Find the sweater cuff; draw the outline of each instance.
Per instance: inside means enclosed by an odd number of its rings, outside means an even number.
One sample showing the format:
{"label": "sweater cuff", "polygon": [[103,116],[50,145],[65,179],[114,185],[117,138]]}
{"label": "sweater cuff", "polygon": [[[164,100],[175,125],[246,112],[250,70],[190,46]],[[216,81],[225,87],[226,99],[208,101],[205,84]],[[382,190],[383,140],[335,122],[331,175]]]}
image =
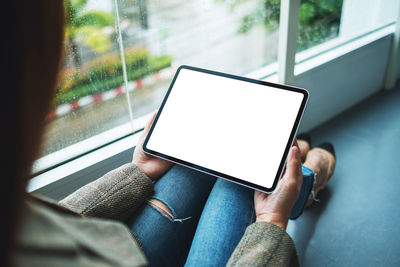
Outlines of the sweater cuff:
{"label": "sweater cuff", "polygon": [[129,214],[133,214],[137,209],[153,191],[153,183],[134,163],[128,163],[108,173],[102,177],[84,186],[59,202],[59,204],[74,211],[84,215],[122,220]]}
{"label": "sweater cuff", "polygon": [[274,224],[266,222],[256,222],[247,227],[244,235],[236,248],[229,261],[227,266],[241,266],[245,265],[258,266],[264,266],[268,265],[279,266],[298,266],[298,261],[295,246],[293,241],[286,231]]}

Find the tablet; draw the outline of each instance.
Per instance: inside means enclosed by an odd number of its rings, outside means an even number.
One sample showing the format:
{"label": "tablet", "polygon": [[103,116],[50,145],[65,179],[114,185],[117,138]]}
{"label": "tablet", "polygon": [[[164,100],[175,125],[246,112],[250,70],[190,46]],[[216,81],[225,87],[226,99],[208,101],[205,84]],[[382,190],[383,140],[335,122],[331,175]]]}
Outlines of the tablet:
{"label": "tablet", "polygon": [[180,66],[177,71],[158,111],[143,145],[143,150],[147,153],[239,184],[268,193],[274,190],[284,169],[285,163],[304,111],[308,98],[308,92],[304,89],[261,81],[189,66]]}

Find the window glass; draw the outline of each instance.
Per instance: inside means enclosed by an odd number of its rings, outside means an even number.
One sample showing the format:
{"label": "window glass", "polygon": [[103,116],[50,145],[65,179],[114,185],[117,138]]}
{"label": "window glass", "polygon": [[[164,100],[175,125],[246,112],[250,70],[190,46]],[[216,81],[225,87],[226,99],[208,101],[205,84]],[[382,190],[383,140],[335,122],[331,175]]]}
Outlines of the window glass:
{"label": "window glass", "polygon": [[[193,65],[236,74],[245,74],[276,60],[278,38],[277,27],[271,30],[259,25],[251,28],[247,25],[258,18],[256,12],[263,3],[258,0],[194,0],[190,1],[182,0],[120,0],[121,19],[124,26],[124,47],[137,46],[144,46],[152,55],[167,55],[171,57],[175,66],[183,64]],[[271,11],[279,15],[279,8]],[[245,32],[244,28],[248,28]]]}
{"label": "window glass", "polygon": [[[53,111],[47,116],[47,127],[42,155],[49,154],[123,123],[128,122],[129,118],[120,115],[127,113],[127,105],[121,89],[122,81],[122,73],[121,60],[118,50],[115,27],[115,17],[112,2],[108,1],[64,0],[66,13],[65,26],[65,57],[59,77],[56,96],[53,101]],[[140,64],[144,54],[138,54],[136,64]]]}
{"label": "window glass", "polygon": [[335,38],[340,37],[340,42],[349,40],[386,25],[395,21],[397,9],[397,0],[301,0],[299,14],[299,28],[297,47],[298,52]]}
{"label": "window glass", "polygon": [[[321,43],[338,36],[343,0],[300,0],[299,22],[298,29],[297,51],[301,51],[308,48]],[[270,32],[275,32],[279,26],[281,0],[258,0],[252,11],[244,16],[240,25],[239,32],[246,33],[257,27],[261,27]],[[239,0],[232,0],[233,6],[245,1]]]}
{"label": "window glass", "polygon": [[398,11],[399,0],[344,0],[339,34],[342,37],[352,38],[378,28],[386,25],[395,21]]}
{"label": "window glass", "polygon": [[[47,127],[42,156],[54,152],[118,126],[129,122],[129,107],[123,89],[123,71],[119,48],[117,27],[115,25],[117,8],[120,16],[120,26],[124,49],[123,51],[126,63],[129,93],[133,118],[137,118],[152,111],[158,107],[166,91],[177,66],[183,64],[192,65],[242,75],[273,62],[277,59],[279,5],[275,5],[272,1],[248,0],[118,0],[116,7],[113,0],[64,0],[67,12],[66,20],[65,57],[57,87],[57,94],[53,103],[54,108],[47,118]],[[264,13],[268,13],[271,18],[269,25],[263,22]]]}
{"label": "window glass", "polygon": [[297,51],[301,51],[334,38],[338,36],[339,32],[342,9],[343,4],[343,0],[300,0],[299,17],[298,35],[297,44]]}

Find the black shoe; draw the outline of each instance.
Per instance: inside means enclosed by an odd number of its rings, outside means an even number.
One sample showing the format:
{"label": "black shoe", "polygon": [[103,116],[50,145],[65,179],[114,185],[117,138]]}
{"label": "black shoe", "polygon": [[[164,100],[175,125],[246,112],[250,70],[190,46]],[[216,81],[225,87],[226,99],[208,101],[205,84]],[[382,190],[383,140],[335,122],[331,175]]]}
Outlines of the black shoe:
{"label": "black shoe", "polygon": [[309,145],[311,149],[311,135],[308,133],[300,133],[297,137],[298,140],[306,141]]}

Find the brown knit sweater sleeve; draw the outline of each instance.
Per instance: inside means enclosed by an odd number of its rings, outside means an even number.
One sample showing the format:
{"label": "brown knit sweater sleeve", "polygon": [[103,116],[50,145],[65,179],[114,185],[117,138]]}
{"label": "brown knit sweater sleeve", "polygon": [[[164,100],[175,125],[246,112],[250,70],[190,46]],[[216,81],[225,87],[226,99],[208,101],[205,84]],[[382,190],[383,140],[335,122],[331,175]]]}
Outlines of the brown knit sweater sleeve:
{"label": "brown knit sweater sleeve", "polygon": [[122,166],[106,174],[102,177],[82,187],[70,195],[60,201],[59,204],[64,207],[83,215],[97,217],[114,219],[119,220],[123,220],[132,215],[153,191],[153,182],[135,165],[130,163]]}
{"label": "brown knit sweater sleeve", "polygon": [[246,231],[240,242],[229,259],[227,266],[299,266],[296,250],[292,240],[285,230],[273,224],[265,222],[256,222],[247,227]]}

